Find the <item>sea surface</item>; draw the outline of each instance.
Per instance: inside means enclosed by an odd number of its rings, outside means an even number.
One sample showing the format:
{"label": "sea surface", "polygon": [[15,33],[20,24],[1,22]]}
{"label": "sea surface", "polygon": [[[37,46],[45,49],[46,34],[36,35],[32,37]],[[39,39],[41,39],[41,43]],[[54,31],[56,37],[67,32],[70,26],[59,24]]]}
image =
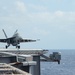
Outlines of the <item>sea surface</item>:
{"label": "sea surface", "polygon": [[51,54],[53,52],[61,52],[61,61],[60,65],[56,62],[41,62],[41,75],[75,75],[75,50],[49,50],[49,53],[47,55]]}

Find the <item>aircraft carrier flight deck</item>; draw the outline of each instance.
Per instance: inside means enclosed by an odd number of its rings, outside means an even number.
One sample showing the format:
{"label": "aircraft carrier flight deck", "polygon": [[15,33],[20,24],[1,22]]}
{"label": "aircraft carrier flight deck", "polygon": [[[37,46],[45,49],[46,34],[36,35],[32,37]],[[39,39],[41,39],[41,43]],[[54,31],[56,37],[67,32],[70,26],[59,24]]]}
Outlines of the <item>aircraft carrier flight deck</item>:
{"label": "aircraft carrier flight deck", "polygon": [[41,69],[40,64],[41,60],[43,62],[58,62],[58,64],[60,64],[61,56],[62,55],[58,52],[54,52],[48,56],[44,55],[49,52],[47,51],[49,50],[41,49],[0,49],[0,61],[1,59],[0,64],[0,75],[40,75],[40,67]]}

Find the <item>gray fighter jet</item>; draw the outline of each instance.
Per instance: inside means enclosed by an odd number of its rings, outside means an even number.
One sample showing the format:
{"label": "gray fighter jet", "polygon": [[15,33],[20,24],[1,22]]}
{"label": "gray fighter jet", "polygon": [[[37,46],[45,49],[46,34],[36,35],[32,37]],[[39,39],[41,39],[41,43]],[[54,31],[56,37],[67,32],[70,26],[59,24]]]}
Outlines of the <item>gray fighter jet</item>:
{"label": "gray fighter jet", "polygon": [[11,43],[12,46],[16,46],[16,48],[20,49],[20,45],[19,44],[23,42],[35,42],[39,39],[35,40],[27,39],[24,39],[18,35],[20,34],[17,33],[17,29],[15,32],[13,36],[9,38],[7,36],[4,30],[5,29],[2,29],[6,38],[7,39],[0,39],[0,42],[6,43],[8,44],[4,47],[7,49],[10,45]]}

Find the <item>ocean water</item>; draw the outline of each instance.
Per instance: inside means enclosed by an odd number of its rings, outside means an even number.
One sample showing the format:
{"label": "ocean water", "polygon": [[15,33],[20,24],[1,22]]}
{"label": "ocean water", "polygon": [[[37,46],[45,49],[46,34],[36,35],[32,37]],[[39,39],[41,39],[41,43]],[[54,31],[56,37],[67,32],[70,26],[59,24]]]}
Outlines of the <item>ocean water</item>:
{"label": "ocean water", "polygon": [[41,62],[41,75],[75,75],[75,50],[50,50],[49,53],[51,54],[53,52],[61,52],[61,61],[60,65],[56,62]]}

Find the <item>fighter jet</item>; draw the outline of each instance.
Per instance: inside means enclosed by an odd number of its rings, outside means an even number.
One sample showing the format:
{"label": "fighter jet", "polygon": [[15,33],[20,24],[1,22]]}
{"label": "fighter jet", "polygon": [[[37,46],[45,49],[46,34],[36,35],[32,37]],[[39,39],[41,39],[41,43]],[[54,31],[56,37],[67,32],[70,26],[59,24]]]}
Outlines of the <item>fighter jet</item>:
{"label": "fighter jet", "polygon": [[17,32],[19,30],[16,30],[13,36],[9,38],[7,36],[3,28],[2,31],[3,31],[6,38],[7,39],[0,39],[0,42],[6,43],[8,44],[4,47],[7,49],[10,45],[15,46],[16,46],[16,48],[20,49],[20,45],[19,44],[23,42],[35,42],[39,39],[35,40],[29,39],[23,39],[22,36],[21,38]]}

